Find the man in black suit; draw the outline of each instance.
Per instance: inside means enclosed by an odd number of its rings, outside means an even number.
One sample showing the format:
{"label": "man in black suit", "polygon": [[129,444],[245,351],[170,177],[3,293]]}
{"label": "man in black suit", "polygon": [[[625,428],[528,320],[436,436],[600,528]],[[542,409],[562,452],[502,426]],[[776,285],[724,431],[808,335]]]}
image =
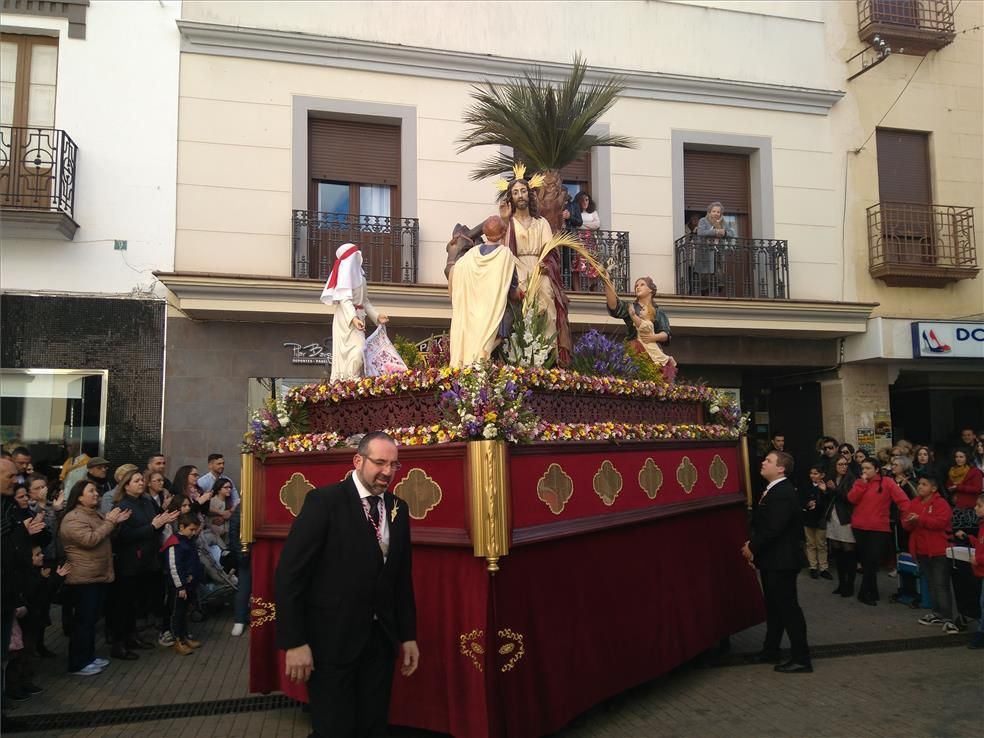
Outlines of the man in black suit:
{"label": "man in black suit", "polygon": [[[807,641],[807,627],[797,594],[797,576],[806,563],[801,503],[794,485],[785,477],[793,472],[793,458],[783,451],[771,451],[761,463],[761,475],[768,484],[753,514],[751,539],[742,547],[742,554],[760,570],[767,615],[767,629],[764,644],[759,659],[764,662],[777,663],[775,670],[781,673],[807,673],[813,671]],[[784,631],[788,633],[791,647],[791,660],[779,665],[781,640]]]}
{"label": "man in black suit", "polygon": [[286,650],[286,675],[295,682],[308,681],[313,737],[336,738],[355,736],[370,738],[385,735],[396,650],[402,649],[401,673],[407,677],[417,669],[419,654],[416,640],[416,612],[412,580],[409,511],[405,502],[385,491],[400,467],[396,445],[386,433],[374,432],[363,437],[354,459],[354,472],[340,483],[310,491],[284,545],[275,576],[277,646]]}

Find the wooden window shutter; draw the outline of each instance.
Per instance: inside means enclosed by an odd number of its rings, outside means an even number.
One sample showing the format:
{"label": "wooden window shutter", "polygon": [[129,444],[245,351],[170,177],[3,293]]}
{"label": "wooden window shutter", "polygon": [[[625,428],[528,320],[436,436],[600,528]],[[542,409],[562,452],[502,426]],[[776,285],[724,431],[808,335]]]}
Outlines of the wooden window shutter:
{"label": "wooden window shutter", "polygon": [[698,150],[684,150],[684,190],[685,210],[704,213],[711,202],[718,201],[722,202],[726,214],[749,215],[751,207],[749,168],[749,156],[744,154]]}
{"label": "wooden window shutter", "polygon": [[591,184],[591,152],[589,149],[582,157],[568,165],[561,170],[561,175],[562,181],[571,181]]}
{"label": "wooden window shutter", "polygon": [[883,129],[878,129],[876,133],[877,160],[879,183],[879,197],[881,202],[892,202],[926,204],[932,204],[932,195],[928,143],[928,133]]}
{"label": "wooden window shutter", "polygon": [[400,126],[362,122],[358,121],[311,118],[309,122],[309,178],[313,180],[325,180],[366,184],[399,186],[400,177]]}

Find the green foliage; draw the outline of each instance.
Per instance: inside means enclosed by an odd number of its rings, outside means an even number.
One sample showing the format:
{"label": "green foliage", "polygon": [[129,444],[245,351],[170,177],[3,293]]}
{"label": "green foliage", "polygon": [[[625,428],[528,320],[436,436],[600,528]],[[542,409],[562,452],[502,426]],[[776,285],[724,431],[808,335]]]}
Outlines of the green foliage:
{"label": "green foliage", "polygon": [[644,351],[639,348],[635,341],[625,341],[626,354],[636,367],[638,372],[637,379],[643,381],[648,381],[665,384],[665,379],[661,370]]}
{"label": "green foliage", "polygon": [[416,343],[405,337],[398,335],[393,340],[394,346],[408,368],[411,369],[421,368],[422,362],[420,354]]}
{"label": "green foliage", "polygon": [[[537,171],[558,170],[575,161],[594,146],[635,147],[634,139],[618,135],[589,136],[588,131],[614,104],[625,87],[624,77],[609,76],[596,83],[585,83],[586,62],[576,53],[569,75],[556,83],[545,80],[539,66],[525,73],[524,77],[499,84],[488,82],[472,87],[473,104],[463,113],[463,121],[471,128],[458,140],[460,153],[475,147],[488,145],[509,146],[522,153],[525,163]],[[499,154],[482,162],[471,174],[473,181],[497,175],[513,167],[513,158]]]}

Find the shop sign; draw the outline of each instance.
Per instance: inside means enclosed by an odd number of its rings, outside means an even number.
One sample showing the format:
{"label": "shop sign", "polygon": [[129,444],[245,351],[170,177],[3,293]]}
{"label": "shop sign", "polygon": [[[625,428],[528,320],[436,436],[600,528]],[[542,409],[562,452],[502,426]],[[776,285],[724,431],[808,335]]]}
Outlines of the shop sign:
{"label": "shop sign", "polygon": [[911,327],[913,358],[961,358],[984,359],[984,322],[912,322]]}
{"label": "shop sign", "polygon": [[291,362],[296,365],[300,364],[305,365],[311,365],[316,364],[329,365],[331,362],[331,343],[329,338],[322,344],[316,343],[312,343],[305,345],[293,342],[284,342],[283,346],[292,350]]}

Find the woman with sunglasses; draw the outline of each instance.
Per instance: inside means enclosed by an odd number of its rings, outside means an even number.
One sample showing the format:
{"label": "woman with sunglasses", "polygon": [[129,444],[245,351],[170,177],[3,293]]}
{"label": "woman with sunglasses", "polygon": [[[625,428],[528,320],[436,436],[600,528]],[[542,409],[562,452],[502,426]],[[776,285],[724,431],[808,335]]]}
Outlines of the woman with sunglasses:
{"label": "woman with sunglasses", "polygon": [[856,540],[851,527],[853,506],[848,499],[848,494],[856,481],[856,477],[851,470],[851,461],[843,455],[835,461],[835,475],[826,481],[827,488],[832,491],[826,512],[827,528],[827,538],[834,556],[838,579],[838,585],[832,593],[845,597],[853,596],[857,569]]}

